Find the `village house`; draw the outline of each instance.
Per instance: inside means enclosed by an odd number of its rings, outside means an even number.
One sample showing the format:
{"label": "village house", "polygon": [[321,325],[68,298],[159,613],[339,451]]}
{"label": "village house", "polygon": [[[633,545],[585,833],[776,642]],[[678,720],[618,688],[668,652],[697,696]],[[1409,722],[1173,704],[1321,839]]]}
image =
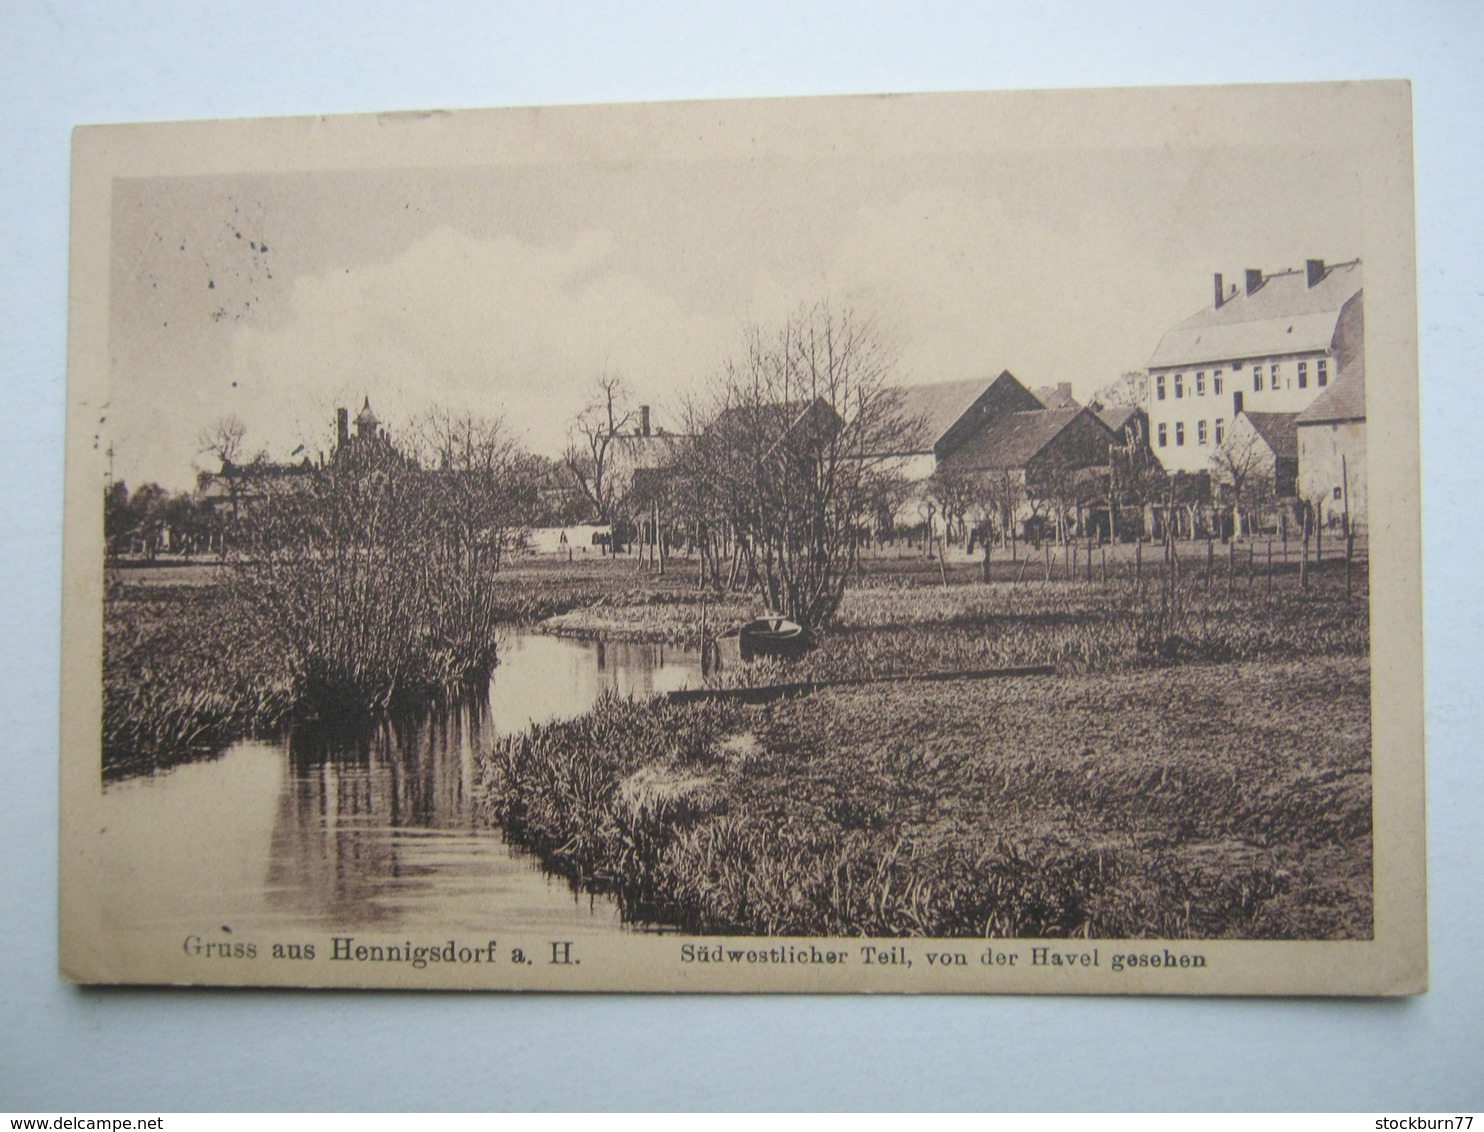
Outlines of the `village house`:
{"label": "village house", "polygon": [[1234,421],[1222,456],[1217,457],[1212,476],[1219,488],[1230,485],[1235,475],[1245,479],[1249,493],[1259,490],[1264,495],[1279,499],[1293,499],[1297,488],[1299,454],[1296,421],[1298,414],[1243,411]]}
{"label": "village house", "polygon": [[1033,493],[1060,476],[1107,468],[1110,447],[1117,437],[1090,408],[1068,408],[1010,412],[987,424],[944,460],[943,469],[956,472],[1012,472]]}
{"label": "village house", "polygon": [[868,454],[873,459],[885,459],[908,487],[892,515],[878,517],[878,525],[891,528],[910,528],[927,521],[932,511],[928,481],[946,459],[987,424],[1011,412],[1040,410],[1044,405],[1006,369],[995,377],[964,380],[900,387],[895,390],[899,415],[910,426],[900,434],[903,442],[899,451]]}
{"label": "village house", "polygon": [[1009,412],[989,422],[958,447],[940,466],[949,475],[999,476],[1008,480],[1023,499],[1014,516],[1021,522],[1033,521],[1058,525],[1070,519],[1078,528],[1105,496],[1111,451],[1119,438],[1092,409],[1082,407]]}
{"label": "village house", "polygon": [[1116,444],[1121,447],[1132,448],[1148,444],[1149,430],[1149,420],[1147,412],[1140,406],[1112,406],[1110,407],[1096,407],[1094,410],[1099,419],[1114,435]]}
{"label": "village house", "polygon": [[638,424],[632,430],[615,436],[610,451],[615,481],[624,485],[621,502],[641,546],[655,547],[662,538],[667,542],[676,537],[678,521],[676,493],[684,489],[683,446],[687,438],[653,426],[650,405],[640,405]]}
{"label": "village house", "polygon": [[1342,367],[1332,385],[1295,419],[1298,468],[1298,495],[1315,509],[1317,521],[1330,525],[1347,522],[1352,532],[1365,530],[1367,521],[1366,421],[1365,371],[1363,356]]}
{"label": "village house", "polygon": [[1339,370],[1360,354],[1363,340],[1362,274],[1360,260],[1330,265],[1319,259],[1308,259],[1303,268],[1272,273],[1247,268],[1241,289],[1215,274],[1212,303],[1165,333],[1149,362],[1148,413],[1153,451],[1167,472],[1209,472],[1213,450],[1223,444],[1234,419],[1243,412],[1298,415],[1331,386]]}
{"label": "village house", "polygon": [[[676,465],[684,437],[653,425],[650,405],[640,405],[637,422],[632,428],[617,432],[612,438],[608,456],[613,475],[623,482],[630,483],[637,473],[666,472]],[[653,475],[641,478],[654,479]]]}
{"label": "village house", "polygon": [[897,391],[900,415],[913,426],[904,433],[904,446],[901,452],[871,454],[901,458],[900,473],[913,482],[926,481],[939,465],[988,422],[1010,412],[1038,410],[1046,406],[1007,370],[994,377],[900,387]]}

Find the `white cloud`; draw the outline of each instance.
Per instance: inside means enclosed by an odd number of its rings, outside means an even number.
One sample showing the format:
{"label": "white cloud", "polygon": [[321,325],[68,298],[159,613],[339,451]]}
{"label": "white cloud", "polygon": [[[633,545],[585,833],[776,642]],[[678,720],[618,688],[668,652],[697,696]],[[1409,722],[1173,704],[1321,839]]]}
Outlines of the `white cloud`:
{"label": "white cloud", "polygon": [[490,416],[502,413],[535,450],[557,452],[572,416],[582,407],[595,376],[606,370],[623,374],[642,397],[668,391],[714,364],[731,328],[722,320],[694,312],[615,267],[612,236],[588,230],[563,246],[539,247],[506,237],[478,241],[441,227],[391,261],[374,267],[300,279],[290,300],[291,316],[277,329],[240,328],[231,344],[228,364],[251,409],[243,414],[251,434],[277,448],[292,447],[304,433],[327,435],[335,407],[369,395],[379,415],[394,427],[430,404]]}

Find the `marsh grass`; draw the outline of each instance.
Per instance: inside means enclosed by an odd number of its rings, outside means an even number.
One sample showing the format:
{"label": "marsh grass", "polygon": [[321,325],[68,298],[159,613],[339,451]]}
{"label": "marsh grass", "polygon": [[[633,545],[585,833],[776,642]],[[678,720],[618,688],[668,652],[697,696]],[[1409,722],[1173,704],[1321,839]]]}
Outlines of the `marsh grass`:
{"label": "marsh grass", "polygon": [[240,736],[275,729],[291,715],[294,705],[293,679],[286,657],[274,649],[271,637],[227,601],[217,586],[193,584],[146,585],[112,582],[105,594],[102,737],[104,770],[113,775],[144,769],[197,754]]}
{"label": "marsh grass", "polygon": [[[1362,660],[1164,667],[1122,675],[846,690],[754,708],[718,703],[677,706],[603,699],[588,716],[503,742],[485,758],[481,784],[489,818],[577,883],[614,892],[630,917],[707,933],[1252,938],[1365,938],[1370,931],[1368,682]],[[1261,722],[1235,734],[1226,721],[1240,711]]]}

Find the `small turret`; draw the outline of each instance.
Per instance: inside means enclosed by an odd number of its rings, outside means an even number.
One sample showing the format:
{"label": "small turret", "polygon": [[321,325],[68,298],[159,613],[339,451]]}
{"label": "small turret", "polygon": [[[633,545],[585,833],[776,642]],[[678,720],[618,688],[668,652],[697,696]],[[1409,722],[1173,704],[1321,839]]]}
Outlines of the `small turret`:
{"label": "small turret", "polygon": [[364,401],[362,410],[357,414],[354,422],[356,427],[358,439],[372,439],[376,437],[379,425],[379,421],[369,405],[369,396]]}

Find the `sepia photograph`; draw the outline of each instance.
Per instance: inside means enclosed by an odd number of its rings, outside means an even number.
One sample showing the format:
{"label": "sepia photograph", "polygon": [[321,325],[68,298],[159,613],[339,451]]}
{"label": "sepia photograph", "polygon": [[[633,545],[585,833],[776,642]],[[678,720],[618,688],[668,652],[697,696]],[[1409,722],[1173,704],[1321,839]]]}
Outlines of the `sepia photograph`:
{"label": "sepia photograph", "polygon": [[1402,82],[653,104],[82,128],[75,136],[63,667],[61,972],[75,981],[585,990],[1398,994],[1425,990],[1416,314],[1409,87]]}

